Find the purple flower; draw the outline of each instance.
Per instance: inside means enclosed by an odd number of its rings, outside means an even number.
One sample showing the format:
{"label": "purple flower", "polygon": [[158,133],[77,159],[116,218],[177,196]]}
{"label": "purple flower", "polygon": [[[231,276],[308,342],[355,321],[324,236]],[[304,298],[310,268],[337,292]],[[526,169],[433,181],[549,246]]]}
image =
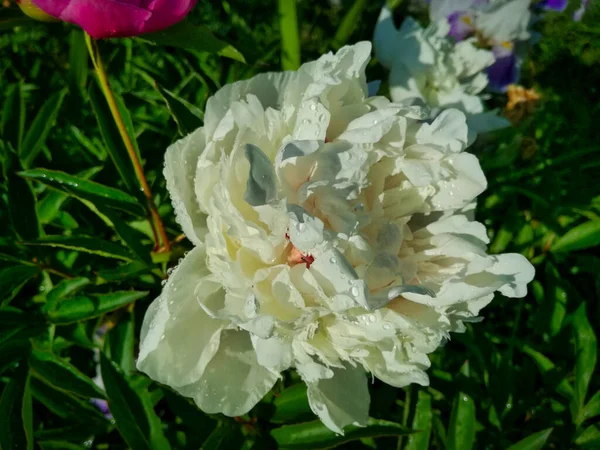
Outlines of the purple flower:
{"label": "purple flower", "polygon": [[33,3],[45,12],[63,21],[79,25],[90,35],[95,38],[120,37],[135,36],[160,30],[168,27],[182,20],[190,11],[195,4],[197,0],[33,0]]}
{"label": "purple flower", "polygon": [[551,10],[561,12],[565,10],[568,4],[568,0],[543,0],[536,5],[538,6],[545,10]]}
{"label": "purple flower", "polygon": [[459,11],[451,13],[448,17],[448,21],[450,25],[450,30],[448,35],[452,37],[457,41],[461,41],[472,35],[475,31],[472,20],[471,16],[465,11]]}
{"label": "purple flower", "polygon": [[519,77],[519,61],[511,45],[495,45],[492,50],[496,59],[494,63],[487,70],[489,82],[488,86],[490,90],[498,92],[505,92],[510,84],[513,84],[517,82]]}

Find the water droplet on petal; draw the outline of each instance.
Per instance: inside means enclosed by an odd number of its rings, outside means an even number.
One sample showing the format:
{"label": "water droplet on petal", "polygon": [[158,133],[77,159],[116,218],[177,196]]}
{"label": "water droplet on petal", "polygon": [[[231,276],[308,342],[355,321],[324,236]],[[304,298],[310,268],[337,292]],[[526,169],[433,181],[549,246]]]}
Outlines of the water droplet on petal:
{"label": "water droplet on petal", "polygon": [[354,286],[353,285],[350,292],[353,297],[357,297],[359,295],[359,291],[358,287]]}
{"label": "water droplet on petal", "polygon": [[386,330],[390,330],[391,328],[392,327],[388,324],[387,323],[383,324],[383,329]]}
{"label": "water droplet on petal", "polygon": [[315,111],[316,110],[316,106],[314,103],[310,105],[310,109],[311,111]]}
{"label": "water droplet on petal", "polygon": [[377,320],[376,319],[375,315],[372,314],[368,316],[369,321],[372,323],[373,323]]}
{"label": "water droplet on petal", "polygon": [[335,257],[331,257],[333,258],[330,258],[330,262],[333,264],[337,263],[337,259]]}

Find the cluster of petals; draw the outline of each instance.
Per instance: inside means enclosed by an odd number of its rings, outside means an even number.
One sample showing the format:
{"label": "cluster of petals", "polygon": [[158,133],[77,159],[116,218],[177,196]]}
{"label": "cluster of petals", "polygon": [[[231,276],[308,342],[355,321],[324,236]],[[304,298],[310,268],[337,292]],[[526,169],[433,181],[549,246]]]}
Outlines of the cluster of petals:
{"label": "cluster of petals", "polygon": [[143,323],[138,368],[154,379],[193,399],[204,412],[243,416],[274,386],[284,370],[294,368],[307,385],[310,407],[326,426],[341,434],[347,424],[365,425],[369,410],[369,374],[393,386],[401,387],[413,383],[427,385],[428,356],[454,331],[463,331],[465,322],[478,320],[479,311],[491,301],[496,290],[511,298],[524,296],[534,268],[520,254],[486,255],[486,228],[473,219],[474,200],[487,186],[477,158],[467,152],[468,130],[464,113],[455,109],[445,110],[432,121],[424,108],[368,94],[365,69],[370,57],[371,44],[362,42],[303,65],[297,72],[267,73],[223,87],[207,103],[204,126],[167,149],[164,173],[179,223],[194,247],[171,274],[160,296],[150,305]]}
{"label": "cluster of petals", "polygon": [[381,63],[390,70],[389,80],[390,96],[393,101],[404,101],[410,99],[418,99],[430,108],[434,116],[444,109],[457,108],[466,114],[470,131],[484,132],[508,126],[508,122],[492,111],[485,112],[482,92],[488,84],[488,77],[484,71],[495,62],[494,54],[490,51],[478,48],[474,37],[456,43],[447,36],[450,31],[450,23],[444,17],[423,29],[411,16],[404,19],[399,29],[395,26],[390,8],[384,7],[381,12],[374,33],[374,47],[376,56]]}
{"label": "cluster of petals", "polygon": [[137,36],[143,34],[161,30],[177,23],[184,19],[194,6],[197,0],[24,0],[28,3],[32,3],[46,13],[63,21],[79,25],[91,36],[98,39],[105,38]]}

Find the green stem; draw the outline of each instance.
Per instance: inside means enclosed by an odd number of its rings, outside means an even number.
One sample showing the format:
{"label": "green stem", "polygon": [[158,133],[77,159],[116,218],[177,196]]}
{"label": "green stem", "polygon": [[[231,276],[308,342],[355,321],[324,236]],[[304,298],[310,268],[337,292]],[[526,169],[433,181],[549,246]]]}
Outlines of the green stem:
{"label": "green stem", "polygon": [[150,221],[155,238],[156,248],[161,248],[161,240],[162,242],[162,250],[166,251],[170,251],[170,243],[164,225],[160,216],[144,172],[142,164],[127,130],[122,116],[110,86],[109,80],[106,72],[95,40],[86,34],[86,42],[100,84],[110,110],[132,163],[141,188],[147,200],[151,216]]}

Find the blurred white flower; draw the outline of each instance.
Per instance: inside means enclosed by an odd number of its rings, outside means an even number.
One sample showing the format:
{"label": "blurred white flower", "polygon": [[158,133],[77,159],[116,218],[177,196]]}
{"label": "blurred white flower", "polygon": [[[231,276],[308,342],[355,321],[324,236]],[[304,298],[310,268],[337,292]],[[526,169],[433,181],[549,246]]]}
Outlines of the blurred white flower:
{"label": "blurred white flower", "polygon": [[481,93],[489,82],[484,70],[495,62],[493,52],[475,47],[473,38],[455,43],[447,37],[450,28],[446,20],[442,19],[424,29],[410,17],[405,18],[399,30],[395,27],[390,9],[383,7],[374,34],[374,44],[376,56],[382,64],[390,70],[389,85],[391,98],[395,101],[402,101],[410,99],[419,99],[431,108],[434,116],[444,109],[457,108],[466,114],[470,130],[477,132],[484,132],[508,126],[508,121],[500,117],[494,112],[485,112]]}
{"label": "blurred white flower", "polygon": [[165,174],[179,223],[195,247],[172,273],[161,294],[149,307],[142,330],[138,369],[194,400],[203,411],[235,416],[247,413],[272,387],[285,369],[295,368],[307,385],[311,408],[329,428],[341,434],[347,424],[365,425],[369,411],[368,372],[391,385],[427,384],[428,355],[453,331],[463,331],[465,321],[477,321],[479,310],[490,302],[496,290],[508,296],[524,296],[534,268],[519,254],[486,255],[488,239],[483,225],[472,220],[473,199],[485,189],[486,181],[476,157],[465,152],[468,132],[464,114],[457,110],[445,110],[431,123],[421,121],[427,116],[419,107],[393,103],[382,97],[368,97],[365,71],[372,47],[361,42],[302,66],[297,72],[269,73],[223,87],[207,104],[204,127],[167,149]]}

